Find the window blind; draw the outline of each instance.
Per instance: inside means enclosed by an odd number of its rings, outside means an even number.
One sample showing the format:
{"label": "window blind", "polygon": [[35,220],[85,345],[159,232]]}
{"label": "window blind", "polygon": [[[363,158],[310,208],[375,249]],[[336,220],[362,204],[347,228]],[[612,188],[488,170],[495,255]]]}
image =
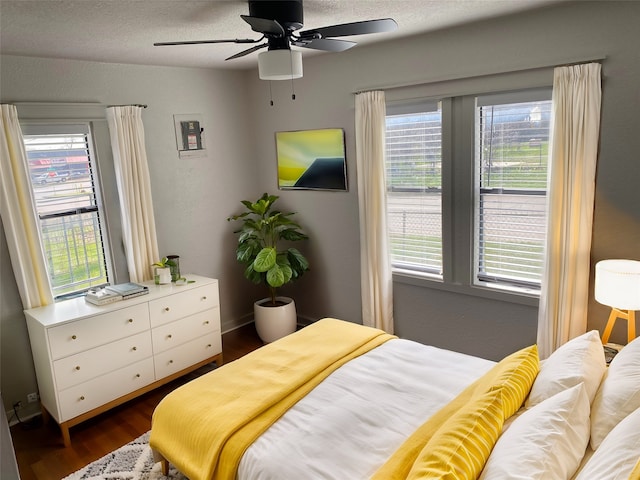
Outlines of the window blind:
{"label": "window blind", "polygon": [[485,282],[496,282],[535,288],[539,288],[542,274],[544,247],[546,232],[546,198],[551,100],[539,100],[541,95],[539,91],[535,93],[536,101],[509,103],[497,101],[493,104],[486,97],[477,101],[477,162],[478,194],[476,205],[476,216],[477,280]]}
{"label": "window blind", "polygon": [[[407,113],[387,115],[386,122],[386,162],[388,226],[391,244],[391,260],[394,268],[414,270],[442,274],[442,217],[441,194],[442,148],[441,144],[442,130],[442,118],[438,103],[434,108],[429,108],[427,112],[413,112],[405,105],[399,110]],[[390,107],[387,112],[395,112]]]}
{"label": "window blind", "polygon": [[91,139],[89,125],[78,125],[24,126],[23,133],[36,212],[40,220],[41,236],[54,295],[58,297],[108,282],[101,210],[98,199],[96,174],[92,159]]}

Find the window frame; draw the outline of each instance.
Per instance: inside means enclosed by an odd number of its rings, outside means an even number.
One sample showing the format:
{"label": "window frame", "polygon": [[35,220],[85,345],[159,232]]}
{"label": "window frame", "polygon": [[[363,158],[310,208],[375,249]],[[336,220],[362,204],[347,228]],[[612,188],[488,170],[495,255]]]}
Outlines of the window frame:
{"label": "window frame", "polygon": [[540,290],[523,287],[505,288],[501,285],[490,285],[474,282],[475,272],[475,116],[476,97],[484,95],[497,94],[501,95],[537,89],[552,90],[553,69],[539,69],[532,71],[526,71],[480,77],[475,77],[396,88],[386,92],[387,108],[395,102],[408,102],[425,99],[441,101],[443,118],[442,133],[442,208],[443,274],[441,279],[409,270],[392,270],[393,281],[398,283],[530,306],[538,306]]}
{"label": "window frame", "polygon": [[473,243],[473,274],[472,281],[473,285],[509,291],[533,293],[539,296],[541,285],[536,282],[485,275],[480,274],[481,253],[480,255],[481,246],[480,233],[483,227],[480,220],[481,198],[483,193],[491,193],[487,190],[500,190],[500,193],[509,193],[536,196],[548,196],[548,180],[544,191],[532,189],[483,189],[481,185],[481,157],[479,149],[481,146],[478,140],[481,128],[479,116],[479,107],[545,101],[552,101],[552,87],[543,87],[485,94],[473,95],[474,109],[474,204]]}
{"label": "window frame", "polygon": [[95,159],[105,216],[106,234],[108,239],[110,259],[112,266],[112,283],[121,283],[129,281],[128,267],[124,247],[124,242],[118,190],[109,130],[106,115],[106,105],[99,103],[34,102],[15,102],[21,127],[38,124],[81,123],[89,123],[91,127]]}
{"label": "window frame", "polygon": [[[22,136],[55,135],[64,135],[71,130],[74,135],[81,134],[86,136],[88,154],[92,179],[92,186],[94,193],[96,205],[91,209],[82,208],[72,214],[70,210],[63,213],[55,213],[43,216],[35,210],[36,206],[33,206],[39,228],[38,232],[42,242],[43,234],[41,227],[41,222],[46,219],[64,216],[73,217],[87,213],[95,212],[100,222],[101,246],[103,255],[106,281],[99,285],[94,285],[69,292],[56,294],[52,292],[55,302],[82,295],[90,288],[111,283],[114,277],[114,264],[112,260],[112,251],[110,238],[109,225],[106,212],[103,194],[97,149],[93,132],[93,126],[91,121],[75,121],[54,120],[49,121],[27,121],[21,122]],[[30,187],[35,202],[34,183],[30,178]],[[44,240],[42,244],[44,249]],[[48,275],[52,273],[47,271]]]}
{"label": "window frame", "polygon": [[[385,117],[402,115],[428,113],[440,111],[441,117],[441,166],[440,193],[441,209],[440,213],[441,219],[441,239],[442,247],[441,254],[442,262],[440,272],[426,267],[414,268],[403,268],[402,264],[392,264],[392,272],[413,274],[439,280],[443,279],[445,262],[444,255],[445,246],[444,243],[444,208],[443,204],[444,198],[444,190],[442,184],[444,180],[445,157],[444,144],[442,137],[444,134],[444,114],[443,112],[445,99],[433,98],[423,98],[416,100],[391,102],[386,104],[386,113]],[[388,201],[388,192],[386,192],[387,198]]]}

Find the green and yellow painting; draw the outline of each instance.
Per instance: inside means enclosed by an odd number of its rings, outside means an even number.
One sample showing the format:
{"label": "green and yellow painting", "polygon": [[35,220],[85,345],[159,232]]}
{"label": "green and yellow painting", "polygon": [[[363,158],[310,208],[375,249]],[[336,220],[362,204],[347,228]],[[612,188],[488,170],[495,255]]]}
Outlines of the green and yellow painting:
{"label": "green and yellow painting", "polygon": [[344,132],[342,129],[320,129],[302,131],[276,132],[276,141],[278,172],[278,186],[282,189],[311,189],[346,190],[346,174]]}

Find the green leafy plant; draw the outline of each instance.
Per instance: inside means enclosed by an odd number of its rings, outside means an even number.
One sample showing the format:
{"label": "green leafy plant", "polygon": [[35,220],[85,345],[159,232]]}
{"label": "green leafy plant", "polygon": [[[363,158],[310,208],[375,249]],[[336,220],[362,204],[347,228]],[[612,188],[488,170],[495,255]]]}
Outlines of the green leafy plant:
{"label": "green leafy plant", "polygon": [[153,263],[152,266],[163,268],[168,268],[177,266],[176,265],[176,263],[172,260],[168,259],[167,257],[163,257],[162,259],[157,262]]}
{"label": "green leafy plant", "polygon": [[294,247],[282,247],[282,241],[292,242],[307,239],[307,235],[302,232],[299,224],[290,218],[296,212],[286,213],[271,209],[279,197],[265,193],[255,202],[244,200],[240,202],[246,207],[246,212],[229,217],[228,221],[242,219],[242,229],[233,232],[239,234],[236,255],[237,260],[246,266],[244,273],[245,277],[257,285],[261,283],[268,286],[272,305],[276,305],[276,289],[302,276],[305,271],[309,270],[308,260]]}

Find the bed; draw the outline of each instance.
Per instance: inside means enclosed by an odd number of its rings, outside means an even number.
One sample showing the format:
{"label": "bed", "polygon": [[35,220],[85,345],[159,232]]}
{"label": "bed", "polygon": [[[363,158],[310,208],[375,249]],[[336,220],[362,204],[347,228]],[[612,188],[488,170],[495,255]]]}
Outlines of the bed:
{"label": "bed", "polygon": [[289,336],[261,348],[179,388],[163,399],[153,414],[150,446],[166,472],[170,463],[192,480],[356,479],[477,478],[483,480],[517,478],[581,480],[640,479],[640,341],[636,340],[622,350],[607,369],[598,331],[589,332],[565,344],[541,363],[534,344],[496,362],[400,339],[379,330],[336,319],[323,319]]}

